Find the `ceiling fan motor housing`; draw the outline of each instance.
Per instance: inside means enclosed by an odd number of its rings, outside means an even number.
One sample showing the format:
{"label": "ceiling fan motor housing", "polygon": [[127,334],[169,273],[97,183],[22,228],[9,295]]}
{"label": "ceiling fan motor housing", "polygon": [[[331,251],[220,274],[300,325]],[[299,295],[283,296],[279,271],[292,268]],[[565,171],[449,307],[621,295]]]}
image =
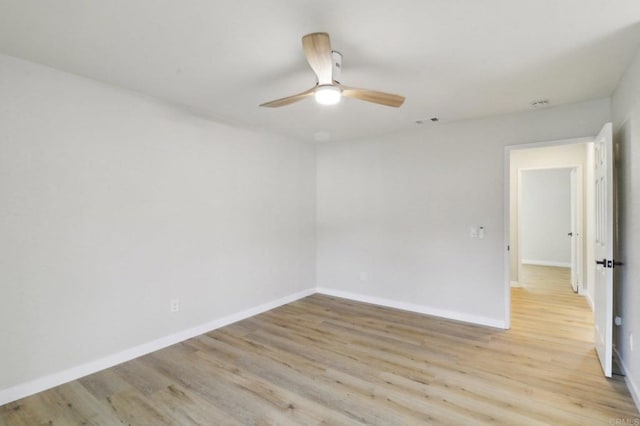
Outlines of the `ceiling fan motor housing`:
{"label": "ceiling fan motor housing", "polygon": [[340,82],[341,71],[342,67],[342,55],[341,53],[336,51],[332,51],[332,77],[334,81]]}

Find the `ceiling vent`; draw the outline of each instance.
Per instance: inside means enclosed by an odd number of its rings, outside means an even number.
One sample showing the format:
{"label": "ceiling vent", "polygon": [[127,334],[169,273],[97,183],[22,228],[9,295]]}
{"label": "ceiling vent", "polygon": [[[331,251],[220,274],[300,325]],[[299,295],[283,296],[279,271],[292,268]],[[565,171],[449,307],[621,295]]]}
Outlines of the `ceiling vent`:
{"label": "ceiling vent", "polygon": [[547,100],[539,100],[531,103],[531,106],[534,108],[543,108],[549,106],[549,101]]}

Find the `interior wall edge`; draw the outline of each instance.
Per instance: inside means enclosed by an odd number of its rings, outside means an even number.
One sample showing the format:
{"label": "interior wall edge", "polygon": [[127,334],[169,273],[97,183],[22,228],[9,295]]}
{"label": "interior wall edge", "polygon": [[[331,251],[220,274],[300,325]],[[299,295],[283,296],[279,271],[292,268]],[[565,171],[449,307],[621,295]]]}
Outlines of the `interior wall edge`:
{"label": "interior wall edge", "polygon": [[476,325],[502,329],[507,329],[505,321],[476,315],[472,315],[461,312],[454,311],[436,308],[430,306],[420,305],[402,302],[389,299],[370,296],[323,287],[318,287],[316,292],[325,295],[335,297],[397,309],[417,313],[438,317],[446,319],[460,321]]}
{"label": "interior wall edge", "polygon": [[614,346],[613,350],[619,362],[621,368],[624,375],[625,382],[630,393],[636,406],[639,412],[640,410],[640,391],[628,373],[628,368],[620,354],[615,346]]}

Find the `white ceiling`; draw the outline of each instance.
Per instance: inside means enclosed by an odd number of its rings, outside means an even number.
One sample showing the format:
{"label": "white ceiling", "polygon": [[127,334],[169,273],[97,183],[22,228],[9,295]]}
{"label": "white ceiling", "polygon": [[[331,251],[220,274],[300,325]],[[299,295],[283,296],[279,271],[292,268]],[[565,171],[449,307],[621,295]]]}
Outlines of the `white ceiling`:
{"label": "white ceiling", "polygon": [[[0,52],[144,93],[185,107],[216,120],[288,134],[306,140],[314,140],[314,135],[328,132],[331,140],[344,140],[416,127],[415,120],[435,116],[448,121],[526,110],[534,100],[549,99],[551,106],[610,96],[640,41],[640,0],[396,0],[392,1],[338,0],[0,0]],[[304,57],[300,39],[305,34],[321,30],[330,33],[333,48],[343,54],[342,84],[398,93],[408,98],[399,110],[349,99],[333,107],[321,107],[310,99],[278,109],[258,108],[258,104],[302,91],[314,85],[316,80]]]}

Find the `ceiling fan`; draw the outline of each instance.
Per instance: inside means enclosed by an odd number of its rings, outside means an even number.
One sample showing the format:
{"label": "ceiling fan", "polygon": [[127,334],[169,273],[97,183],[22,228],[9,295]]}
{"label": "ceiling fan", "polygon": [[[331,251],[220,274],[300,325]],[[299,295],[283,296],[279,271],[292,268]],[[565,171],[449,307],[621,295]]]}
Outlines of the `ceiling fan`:
{"label": "ceiling fan", "polygon": [[261,104],[260,107],[280,107],[297,102],[313,95],[319,104],[330,105],[338,103],[343,96],[392,107],[400,107],[405,100],[403,96],[371,90],[344,86],[337,80],[341,65],[341,53],[332,51],[328,33],[318,32],[303,36],[302,41],[304,53],[310,66],[316,74],[317,82],[315,86],[303,92],[283,98]]}

